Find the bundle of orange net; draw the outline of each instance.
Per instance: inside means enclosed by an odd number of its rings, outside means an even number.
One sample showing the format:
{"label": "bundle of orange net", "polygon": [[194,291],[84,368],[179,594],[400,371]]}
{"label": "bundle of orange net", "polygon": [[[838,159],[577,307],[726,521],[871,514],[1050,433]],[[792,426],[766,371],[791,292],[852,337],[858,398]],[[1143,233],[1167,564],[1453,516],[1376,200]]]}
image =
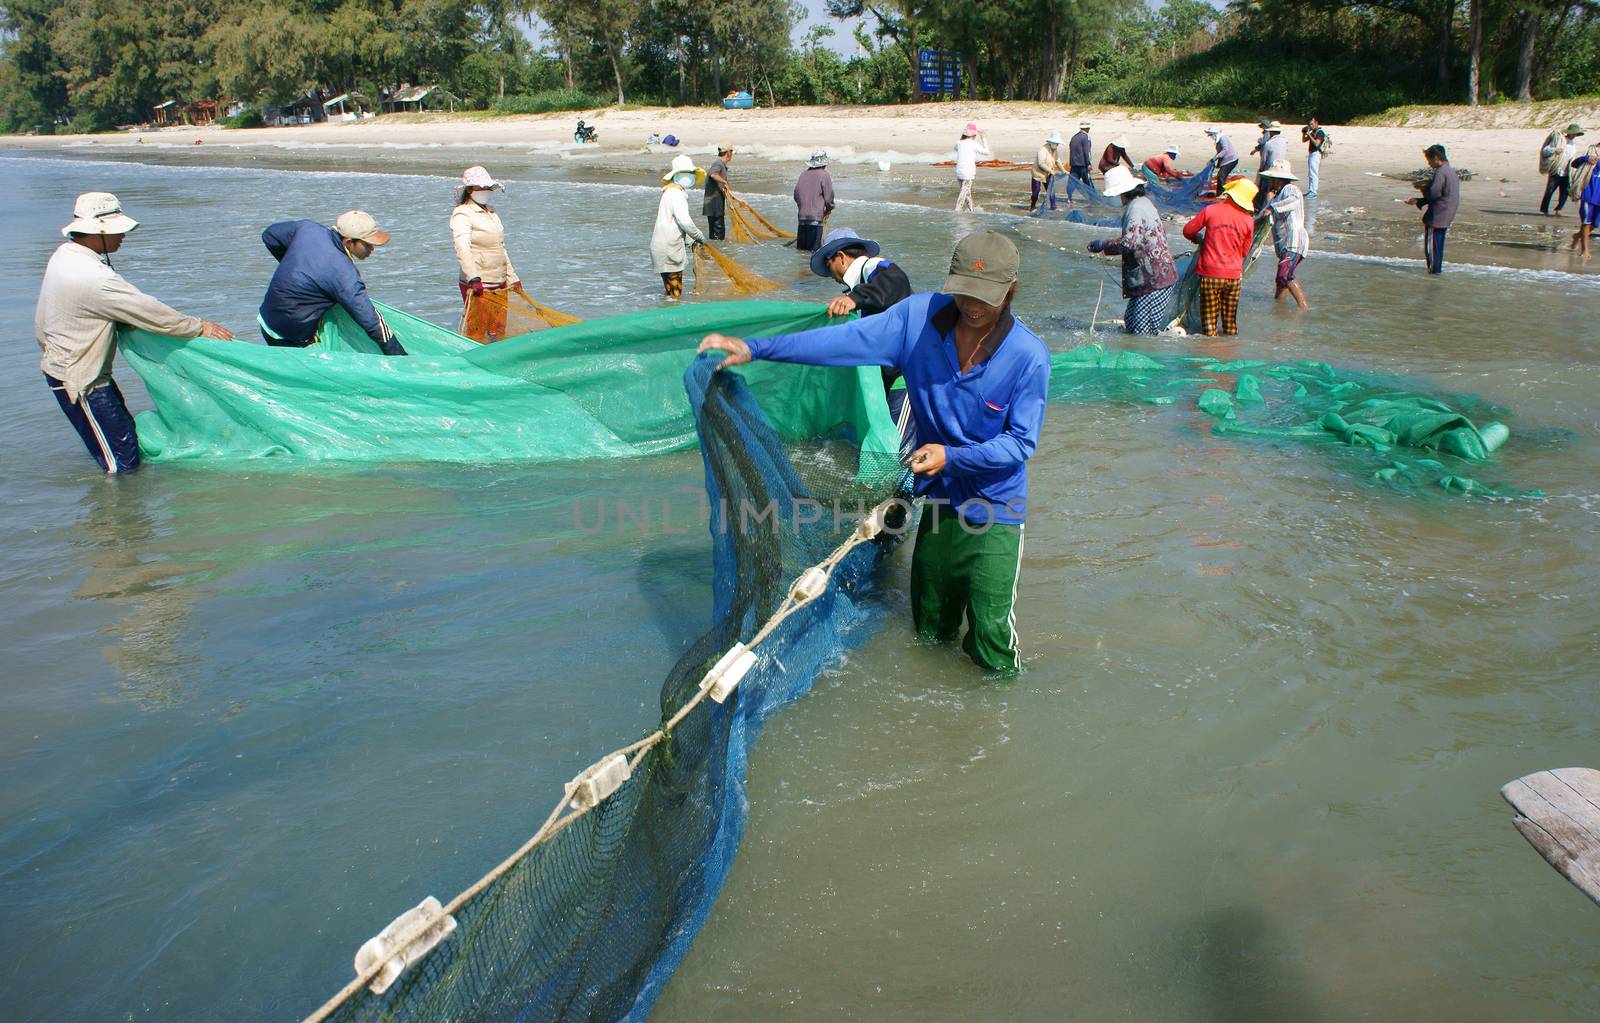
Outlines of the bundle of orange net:
{"label": "bundle of orange net", "polygon": [[750,295],[780,287],[780,285],[746,268],[716,248],[706,243],[700,243],[694,248],[695,262],[695,294],[702,294],[708,285],[717,286],[726,280],[734,293],[740,295]]}
{"label": "bundle of orange net", "polygon": [[728,198],[728,214],[734,242],[743,243],[781,238],[792,239],[795,235],[778,228],[742,199],[729,193]]}
{"label": "bundle of orange net", "polygon": [[580,322],[580,318],[558,311],[531,298],[519,285],[509,289],[486,290],[480,295],[469,292],[459,333],[473,340],[486,344],[548,328]]}

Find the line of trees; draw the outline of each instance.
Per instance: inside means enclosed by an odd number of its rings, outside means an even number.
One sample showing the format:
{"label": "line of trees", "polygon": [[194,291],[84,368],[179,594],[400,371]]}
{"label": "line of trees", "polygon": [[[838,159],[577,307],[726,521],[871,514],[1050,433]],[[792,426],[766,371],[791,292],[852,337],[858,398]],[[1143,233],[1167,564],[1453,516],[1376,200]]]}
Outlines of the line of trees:
{"label": "line of trees", "polygon": [[[0,129],[67,123],[82,131],[147,120],[155,103],[223,96],[271,106],[356,89],[372,97],[403,82],[444,85],[471,106],[524,110],[580,108],[611,102],[714,103],[731,89],[748,89],[766,104],[904,102],[914,99],[919,49],[959,54],[963,96],[1198,107],[1341,118],[1410,102],[1482,102],[1581,95],[1600,91],[1600,3],[1591,0],[1234,0],[1223,10],[1201,0],[1169,0],[1154,12],[1141,0],[826,0],[831,19],[811,26],[799,45],[790,41],[805,12],[791,0],[73,0],[0,0]],[[825,43],[848,26],[861,52],[846,60]]]}

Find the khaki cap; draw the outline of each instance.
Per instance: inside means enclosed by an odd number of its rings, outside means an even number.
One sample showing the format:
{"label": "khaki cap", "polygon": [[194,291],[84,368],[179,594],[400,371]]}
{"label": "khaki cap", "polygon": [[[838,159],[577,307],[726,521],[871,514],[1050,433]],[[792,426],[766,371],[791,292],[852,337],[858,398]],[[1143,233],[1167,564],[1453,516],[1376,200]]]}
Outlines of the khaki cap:
{"label": "khaki cap", "polygon": [[374,218],[368,213],[358,210],[353,210],[340,215],[335,222],[334,229],[343,238],[364,241],[375,246],[381,246],[387,243],[391,237],[389,233],[378,229]]}
{"label": "khaki cap", "polygon": [[1014,243],[996,231],[980,231],[968,235],[959,242],[952,257],[947,278],[940,290],[943,294],[968,296],[991,306],[1002,305],[1013,282],[1017,281],[1021,258]]}

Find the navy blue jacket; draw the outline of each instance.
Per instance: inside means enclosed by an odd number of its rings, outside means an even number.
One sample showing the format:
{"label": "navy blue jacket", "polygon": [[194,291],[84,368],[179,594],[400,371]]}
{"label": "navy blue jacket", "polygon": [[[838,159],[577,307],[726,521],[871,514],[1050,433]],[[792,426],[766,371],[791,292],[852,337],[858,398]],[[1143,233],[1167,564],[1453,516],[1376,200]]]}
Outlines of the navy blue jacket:
{"label": "navy blue jacket", "polygon": [[333,305],[340,304],[386,354],[405,354],[381,320],[368,295],[360,274],[337,232],[314,221],[302,220],[273,224],[262,233],[262,241],[279,263],[259,310],[260,317],[273,333],[292,345],[310,344],[322,317]]}

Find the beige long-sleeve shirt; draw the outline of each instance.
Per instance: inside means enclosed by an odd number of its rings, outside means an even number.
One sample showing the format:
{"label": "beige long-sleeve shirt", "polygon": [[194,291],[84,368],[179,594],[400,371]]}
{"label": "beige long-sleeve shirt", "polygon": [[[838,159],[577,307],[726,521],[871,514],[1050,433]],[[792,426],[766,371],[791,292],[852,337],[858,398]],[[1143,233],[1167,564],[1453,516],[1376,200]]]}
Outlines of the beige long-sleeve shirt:
{"label": "beige long-sleeve shirt", "polygon": [[686,239],[704,243],[705,237],[690,215],[686,194],[683,188],[675,184],[668,184],[663,188],[650,245],[653,262],[657,273],[683,272],[689,264]]}
{"label": "beige long-sleeve shirt", "polygon": [[1041,182],[1047,182],[1053,175],[1067,173],[1067,168],[1062,164],[1060,146],[1042,145],[1036,156],[1035,164],[1032,169],[1032,179]]}
{"label": "beige long-sleeve shirt", "polygon": [[182,314],[135,288],[101,260],[99,254],[71,240],[59,246],[48,262],[36,308],[35,333],[42,354],[40,366],[44,373],[62,381],[69,396],[75,401],[99,382],[109,378],[116,350],[115,329],[120,324],[168,336],[192,338],[201,334],[201,319]]}
{"label": "beige long-sleeve shirt", "polygon": [[455,207],[450,216],[450,226],[462,282],[478,278],[485,284],[494,285],[520,280],[509,260],[505,245],[505,233],[501,220],[493,210],[471,202],[465,202]]}

